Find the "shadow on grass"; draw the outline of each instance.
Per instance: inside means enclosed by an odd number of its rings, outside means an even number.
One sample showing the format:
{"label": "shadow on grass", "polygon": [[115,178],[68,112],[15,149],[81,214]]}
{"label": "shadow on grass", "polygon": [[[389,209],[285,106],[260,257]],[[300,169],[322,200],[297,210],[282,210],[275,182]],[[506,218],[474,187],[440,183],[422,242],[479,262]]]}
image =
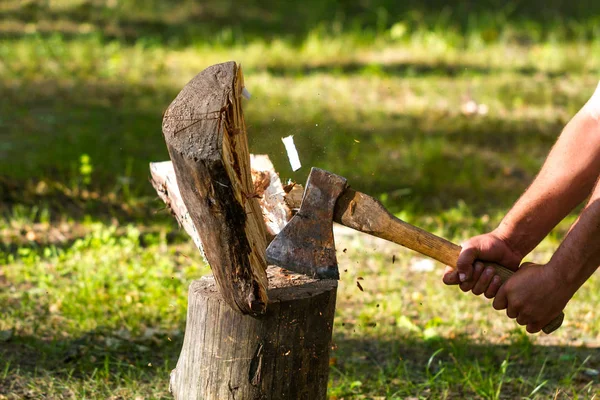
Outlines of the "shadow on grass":
{"label": "shadow on grass", "polygon": [[136,338],[124,337],[122,333],[98,331],[87,333],[79,337],[60,340],[45,340],[34,336],[14,337],[6,342],[0,342],[0,363],[4,369],[4,378],[0,377],[0,394],[11,395],[27,395],[34,380],[36,387],[32,396],[47,394],[55,389],[56,382],[77,386],[74,382],[80,381],[84,386],[108,387],[110,391],[122,386],[140,386],[147,385],[154,386],[151,390],[164,392],[168,391],[169,371],[175,367],[184,337],[180,334],[172,335],[165,333]]}
{"label": "shadow on grass", "polygon": [[524,333],[509,344],[491,344],[474,342],[467,337],[452,339],[435,338],[428,340],[410,338],[397,340],[355,339],[337,338],[337,349],[333,352],[336,362],[331,378],[341,387],[339,397],[357,395],[356,386],[350,381],[361,382],[360,392],[377,396],[391,396],[394,392],[399,399],[409,395],[426,394],[436,397],[441,395],[462,398],[495,398],[494,393],[498,389],[501,398],[528,398],[538,385],[543,384],[538,394],[543,398],[554,395],[558,388],[565,393],[591,385],[598,390],[600,383],[596,375],[586,375],[585,370],[597,370],[600,364],[596,356],[599,348],[591,347],[551,346],[533,345]]}
{"label": "shadow on grass", "polygon": [[[336,347],[331,355],[332,367],[330,377],[338,397],[350,397],[354,395],[389,396],[395,393],[398,397],[428,393],[433,396],[444,393],[461,396],[479,396],[487,399],[486,390],[495,391],[498,384],[502,387],[503,398],[519,398],[529,395],[540,383],[545,382],[538,395],[550,395],[560,388],[564,391],[579,390],[585,387],[599,388],[597,377],[586,375],[585,370],[600,368],[596,348],[534,345],[524,336],[506,345],[475,343],[466,338],[425,340],[412,338],[383,339],[370,337],[358,339],[334,335]],[[167,334],[125,339],[116,333],[95,331],[75,339],[45,340],[33,336],[12,338],[9,342],[0,342],[0,360],[4,361],[4,378],[0,380],[0,394],[14,394],[27,389],[27,380],[37,376],[49,382],[97,381],[113,389],[135,381],[137,386],[145,384],[168,387],[168,372],[175,367],[183,340],[181,335],[171,337]],[[508,368],[500,371],[504,361]]]}
{"label": "shadow on grass", "polygon": [[[282,36],[300,40],[317,27],[340,25],[336,30],[345,29],[365,35],[381,33],[399,20],[415,30],[427,26],[440,31],[451,30],[462,34],[482,30],[485,38],[497,36],[504,27],[514,25],[521,27],[519,40],[543,37],[557,31],[579,40],[583,39],[587,21],[598,12],[598,5],[540,1],[520,2],[507,4],[503,1],[491,0],[485,2],[436,0],[414,1],[373,0],[365,3],[349,1],[309,0],[302,2],[284,2],[273,0],[245,0],[243,8],[231,1],[211,0],[200,2],[159,0],[150,2],[124,0],[116,3],[104,1],[75,1],[59,7],[50,7],[46,0],[13,1],[0,11],[2,19],[21,22],[23,26],[12,24],[3,34],[17,37],[26,34],[25,25],[35,23],[38,32],[51,34],[57,31],[67,35],[80,35],[80,24],[94,25],[104,36],[132,42],[144,38],[174,45],[192,43],[202,38],[216,38],[225,43],[256,38],[271,38]],[[564,20],[572,20],[574,24],[564,24]]]}
{"label": "shadow on grass", "polygon": [[256,70],[265,71],[274,76],[296,76],[300,74],[307,75],[316,73],[338,75],[361,74],[403,77],[430,77],[435,76],[452,77],[486,75],[498,74],[505,72],[511,72],[526,76],[535,75],[541,75],[548,78],[554,78],[565,75],[566,71],[543,71],[532,66],[512,68],[489,67],[473,64],[450,63],[438,61],[434,63],[402,62],[386,63],[366,63],[353,61],[310,66],[306,65],[297,67],[267,66],[263,68],[256,68]]}
{"label": "shadow on grass", "polygon": [[[318,129],[300,108],[291,109],[275,121],[255,115],[251,108],[246,112],[251,152],[269,154],[282,177],[304,182],[311,166],[319,166],[347,177],[355,188],[377,196],[384,195],[388,198],[388,206],[394,211],[410,208],[416,212],[453,208],[461,199],[478,212],[507,208],[527,185],[555,138],[556,126],[534,120],[514,121],[491,118],[471,119],[458,115],[416,116],[397,113],[389,116],[365,116],[360,124],[339,122],[344,118],[332,118],[327,109],[320,111]],[[149,183],[148,162],[169,159],[161,132],[162,112],[178,92],[171,88],[149,85],[90,84],[83,82],[73,85],[46,81],[17,87],[0,84],[0,92],[5,93],[0,102],[10,119],[0,119],[3,138],[0,148],[0,193],[5,213],[14,204],[39,205],[49,204],[59,214],[78,220],[88,216],[137,220],[152,219],[152,213],[163,207]],[[292,174],[280,140],[286,134],[293,134],[305,168]],[[85,172],[82,168],[82,155],[89,156],[92,172]]]}

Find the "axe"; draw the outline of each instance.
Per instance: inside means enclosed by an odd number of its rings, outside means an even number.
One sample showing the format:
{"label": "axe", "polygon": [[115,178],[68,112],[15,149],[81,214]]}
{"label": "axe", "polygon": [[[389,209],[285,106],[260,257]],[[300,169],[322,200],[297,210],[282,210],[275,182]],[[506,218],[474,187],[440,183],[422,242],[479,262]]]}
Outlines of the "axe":
{"label": "axe", "polygon": [[[333,221],[354,229],[401,245],[455,268],[461,247],[451,242],[405,222],[391,215],[380,202],[372,197],[354,190],[348,186],[345,178],[318,168],[312,168],[308,178],[299,211],[273,240],[268,247],[266,252],[268,262],[301,273],[318,278],[331,279],[339,279],[333,232]],[[498,264],[485,262],[485,266],[492,266],[504,282],[513,275],[512,271]],[[547,335],[559,328],[563,321],[563,312],[542,329]]]}

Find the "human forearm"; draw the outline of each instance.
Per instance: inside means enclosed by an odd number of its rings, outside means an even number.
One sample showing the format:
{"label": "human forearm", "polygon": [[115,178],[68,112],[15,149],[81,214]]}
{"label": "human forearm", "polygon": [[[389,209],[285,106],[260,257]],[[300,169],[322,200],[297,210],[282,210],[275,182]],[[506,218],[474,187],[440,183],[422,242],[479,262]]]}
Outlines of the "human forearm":
{"label": "human forearm", "polygon": [[[476,260],[492,261],[516,270],[525,256],[545,237],[552,228],[589,195],[600,172],[600,84],[594,94],[580,112],[568,123],[554,146],[536,179],[512,208],[494,231],[474,237],[463,243],[455,271],[448,269],[444,276],[444,282],[448,284],[461,283],[461,288],[465,291],[473,289],[476,295],[485,291],[486,296],[493,297],[499,285],[494,283],[493,270],[480,271],[473,267]],[[475,285],[483,278],[483,285]],[[471,278],[475,271],[475,279]]]}
{"label": "human forearm", "polygon": [[563,282],[575,291],[589,278],[600,265],[600,181],[596,185],[588,203],[578,219],[569,232],[562,243],[553,256],[548,266],[556,270],[557,274]]}
{"label": "human forearm", "polygon": [[542,169],[532,184],[504,218],[495,233],[506,241],[515,251],[525,257],[548,233],[554,226],[588,196],[600,171],[600,124],[584,107],[566,126],[549,155]]}

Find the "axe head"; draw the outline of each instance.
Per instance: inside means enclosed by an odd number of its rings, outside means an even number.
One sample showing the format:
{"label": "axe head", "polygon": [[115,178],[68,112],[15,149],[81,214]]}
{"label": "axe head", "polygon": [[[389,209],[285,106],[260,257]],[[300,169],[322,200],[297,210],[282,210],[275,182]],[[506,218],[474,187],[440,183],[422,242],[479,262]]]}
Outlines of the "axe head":
{"label": "axe head", "polygon": [[342,177],[317,168],[312,168],[307,181],[300,208],[296,215],[291,219],[279,234],[275,237],[266,250],[267,261],[272,264],[317,278],[330,279],[339,279],[339,274],[333,232],[333,218],[335,205],[338,198],[347,186],[347,180]]}

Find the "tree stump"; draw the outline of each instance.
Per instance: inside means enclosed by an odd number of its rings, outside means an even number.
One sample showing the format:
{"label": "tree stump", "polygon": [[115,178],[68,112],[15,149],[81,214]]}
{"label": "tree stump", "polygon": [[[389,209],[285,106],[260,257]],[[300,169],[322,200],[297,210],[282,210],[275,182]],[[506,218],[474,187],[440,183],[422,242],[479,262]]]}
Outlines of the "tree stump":
{"label": "tree stump", "polygon": [[166,111],[163,120],[163,133],[172,163],[151,163],[152,183],[180,224],[193,239],[213,271],[213,276],[193,282],[190,288],[186,329],[182,351],[175,370],[171,374],[171,390],[177,400],[237,400],[322,399],[326,397],[329,366],[329,355],[337,287],[337,281],[319,281],[274,267],[267,270],[266,257],[267,240],[279,232],[291,215],[302,188],[282,185],[266,156],[252,157],[257,170],[252,172],[240,97],[244,87],[241,68],[233,62],[212,66],[201,72],[186,85]]}
{"label": "tree stump", "polygon": [[267,274],[269,279],[269,302],[266,313],[258,318],[240,314],[229,307],[217,290],[213,277],[205,277],[192,283],[189,290],[187,321],[183,347],[176,368],[171,374],[170,389],[176,399],[195,400],[278,400],[282,399],[301,400],[318,400],[326,398],[329,367],[329,356],[336,299],[337,280],[315,280],[302,275],[293,274],[276,267],[270,267]]}

